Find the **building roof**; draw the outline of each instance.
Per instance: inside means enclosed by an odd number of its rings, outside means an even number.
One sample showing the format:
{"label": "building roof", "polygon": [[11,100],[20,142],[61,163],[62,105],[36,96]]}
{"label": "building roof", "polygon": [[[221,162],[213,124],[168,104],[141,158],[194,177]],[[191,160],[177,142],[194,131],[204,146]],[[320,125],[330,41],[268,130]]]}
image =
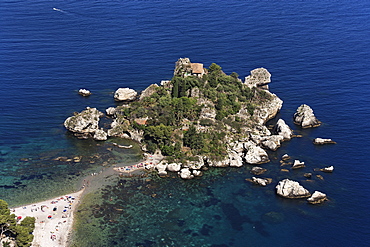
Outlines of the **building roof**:
{"label": "building roof", "polygon": [[193,75],[194,74],[200,74],[204,73],[203,64],[199,63],[191,63],[191,67]]}

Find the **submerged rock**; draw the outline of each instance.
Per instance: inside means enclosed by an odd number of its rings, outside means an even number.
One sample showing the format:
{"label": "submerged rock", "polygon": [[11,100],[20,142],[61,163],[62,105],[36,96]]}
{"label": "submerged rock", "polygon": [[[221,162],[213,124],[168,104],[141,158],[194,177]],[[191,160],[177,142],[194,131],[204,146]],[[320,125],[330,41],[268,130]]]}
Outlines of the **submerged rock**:
{"label": "submerged rock", "polygon": [[266,214],[262,215],[262,219],[266,222],[271,224],[278,224],[283,222],[285,218],[283,214],[278,212],[270,211],[272,212],[264,213]]}
{"label": "submerged rock", "polygon": [[311,196],[311,195],[307,189],[306,189],[297,182],[289,179],[285,179],[281,181],[280,180],[276,188],[276,193],[281,196],[287,198],[295,199],[296,198],[303,198]]}
{"label": "submerged rock", "polygon": [[137,95],[137,92],[135,90],[128,88],[120,88],[118,89],[117,89],[114,95],[114,99],[117,101],[131,101],[135,99]]}
{"label": "submerged rock", "polygon": [[308,203],[314,204],[318,204],[323,202],[327,200],[328,200],[326,194],[323,193],[318,191],[315,191],[310,198],[307,199]]}
{"label": "submerged rock", "polygon": [[252,168],[250,172],[255,175],[260,175],[266,172],[267,170],[267,169],[260,167],[256,166]]}
{"label": "submerged rock", "polygon": [[297,110],[295,114],[294,115],[294,123],[301,126],[303,128],[317,127],[321,125],[321,123],[315,116],[312,109],[307,105],[306,104],[302,104]]}
{"label": "submerged rock", "polygon": [[270,178],[259,178],[253,177],[250,179],[246,179],[246,180],[251,182],[257,185],[264,186],[265,186],[271,183],[272,181],[272,179]]}

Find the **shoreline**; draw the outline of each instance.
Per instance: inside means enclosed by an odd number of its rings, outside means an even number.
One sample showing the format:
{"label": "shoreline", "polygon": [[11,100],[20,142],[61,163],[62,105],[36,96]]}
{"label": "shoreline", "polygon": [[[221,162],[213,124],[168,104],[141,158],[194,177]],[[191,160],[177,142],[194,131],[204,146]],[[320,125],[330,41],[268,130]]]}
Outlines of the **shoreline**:
{"label": "shoreline", "polygon": [[121,173],[131,174],[133,172],[147,169],[148,170],[154,168],[162,161],[164,157],[160,154],[157,153],[153,154],[145,154],[145,159],[141,161],[136,164],[127,166],[116,166],[112,169],[115,171]]}
{"label": "shoreline", "polygon": [[11,213],[15,214],[17,218],[20,217],[22,221],[26,216],[35,217],[35,228],[33,232],[34,239],[31,246],[36,247],[67,247],[71,244],[73,232],[72,233],[73,227],[75,221],[74,216],[76,210],[80,204],[84,195],[99,188],[106,183],[107,179],[110,175],[126,173],[130,175],[138,171],[155,168],[158,163],[163,159],[163,156],[158,154],[145,154],[145,158],[133,165],[123,166],[121,164],[117,164],[107,169],[103,169],[97,173],[93,173],[89,176],[85,177],[81,182],[80,191],[74,192],[29,204],[14,207],[10,207]]}
{"label": "shoreline", "polygon": [[32,242],[32,247],[64,247],[68,246],[72,229],[75,211],[80,202],[85,189],[39,202],[34,203],[13,208],[10,208],[11,212],[23,219],[27,216],[35,217],[35,228],[33,232],[34,238]]}
{"label": "shoreline", "polygon": [[138,167],[129,171],[132,172],[144,169],[144,167],[137,169],[141,163],[149,162],[148,163],[153,162],[152,155],[148,155],[144,160],[133,165],[112,167],[102,169],[100,172],[94,173],[81,179],[79,190],[77,191],[58,196],[45,200],[13,207],[10,207],[11,213],[15,214],[17,218],[20,216],[22,221],[26,216],[35,217],[35,228],[32,234],[33,234],[34,238],[31,246],[36,247],[67,247],[71,244],[73,232],[72,231],[75,220],[74,215],[82,200],[83,196],[99,188],[105,184],[109,176],[115,174],[125,167]]}

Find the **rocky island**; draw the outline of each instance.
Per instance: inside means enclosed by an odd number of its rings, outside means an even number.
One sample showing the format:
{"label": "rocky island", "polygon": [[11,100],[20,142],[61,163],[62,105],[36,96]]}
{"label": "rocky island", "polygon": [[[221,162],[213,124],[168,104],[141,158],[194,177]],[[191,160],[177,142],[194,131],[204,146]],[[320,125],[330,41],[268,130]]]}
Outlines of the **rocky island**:
{"label": "rocky island", "polygon": [[[189,58],[180,58],[175,65],[174,74],[172,80],[162,81],[160,85],[152,84],[138,95],[135,90],[127,88],[119,88],[114,95],[114,100],[120,102],[119,106],[106,108],[106,114],[111,120],[110,129],[101,128],[98,121],[105,114],[95,108],[89,108],[65,120],[64,126],[79,138],[93,138],[100,141],[106,140],[110,137],[118,137],[131,139],[139,143],[143,151],[153,159],[151,154],[156,154],[156,162],[151,162],[151,166],[142,163],[129,169],[155,169],[160,176],[166,176],[168,172],[177,172],[182,179],[191,179],[198,176],[202,176],[203,172],[211,167],[239,167],[246,164],[255,165],[266,163],[270,161],[267,150],[275,151],[280,147],[282,142],[289,140],[293,137],[293,132],[283,119],[279,119],[271,129],[267,128],[266,122],[275,117],[282,107],[283,101],[276,95],[270,92],[268,85],[271,81],[271,74],[264,68],[253,69],[243,82],[237,73],[225,74],[219,65],[212,63],[207,69],[200,63],[192,63]],[[303,128],[316,127],[320,125],[309,106],[302,104],[294,115],[294,122]],[[259,185],[265,186],[271,183],[272,179],[253,177],[247,180]],[[304,162],[295,161],[293,169],[304,167]],[[294,192],[288,192],[290,198],[301,198],[302,196],[293,196]],[[310,196],[308,190],[303,196]],[[278,194],[285,195],[277,189]],[[120,167],[117,171],[124,172]],[[256,170],[253,174],[260,174]]]}

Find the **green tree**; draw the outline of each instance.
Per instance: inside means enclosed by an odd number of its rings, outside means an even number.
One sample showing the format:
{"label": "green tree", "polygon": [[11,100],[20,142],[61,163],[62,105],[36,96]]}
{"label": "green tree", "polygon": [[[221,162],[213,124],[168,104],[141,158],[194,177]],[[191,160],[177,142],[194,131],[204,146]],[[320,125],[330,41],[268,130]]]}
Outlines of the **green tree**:
{"label": "green tree", "polygon": [[223,68],[215,63],[212,63],[209,67],[209,73],[216,73],[214,72],[218,73],[221,72],[222,69]]}
{"label": "green tree", "polygon": [[191,148],[192,149],[199,149],[203,148],[203,137],[199,132],[198,134],[194,125],[191,125],[188,131],[184,133],[183,141],[184,145]]}
{"label": "green tree", "polygon": [[26,247],[30,246],[33,239],[32,233],[34,229],[35,219],[34,217],[26,217],[22,220],[20,224],[17,224],[14,214],[10,214],[10,210],[9,210],[8,205],[4,200],[0,200],[0,236],[8,236],[14,238],[16,241],[17,246]]}

